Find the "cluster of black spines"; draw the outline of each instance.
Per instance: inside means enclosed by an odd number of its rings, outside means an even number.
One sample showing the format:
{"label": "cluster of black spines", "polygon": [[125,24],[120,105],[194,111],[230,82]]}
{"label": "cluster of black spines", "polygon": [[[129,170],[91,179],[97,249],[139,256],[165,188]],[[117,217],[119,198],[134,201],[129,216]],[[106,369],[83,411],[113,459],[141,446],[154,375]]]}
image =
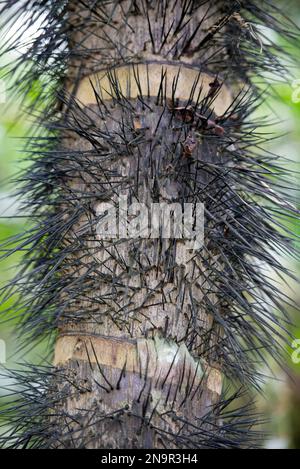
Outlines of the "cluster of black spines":
{"label": "cluster of black spines", "polygon": [[[261,132],[261,123],[251,121],[251,115],[264,98],[252,83],[253,76],[264,78],[264,72],[283,73],[280,57],[284,51],[277,45],[265,41],[257,25],[267,25],[287,40],[296,41],[298,37],[291,22],[282,16],[273,2],[237,1],[173,1],[181,5],[182,15],[170,31],[163,28],[169,2],[131,1],[131,8],[138,14],[147,14],[151,8],[157,8],[157,21],[161,23],[161,37],[153,36],[151,20],[147,24],[153,54],[163,52],[171,63],[191,53],[198,54],[200,69],[212,75],[212,83],[230,83],[233,88],[245,84],[223,116],[215,116],[210,109],[219,91],[218,87],[207,97],[182,103],[164,97],[164,78],[157,98],[142,97],[131,103],[123,94],[111,74],[111,84],[116,97],[108,105],[94,89],[96,103],[92,111],[79,105],[71,91],[64,88],[68,62],[72,59],[83,65],[87,56],[98,52],[84,50],[69,43],[73,25],[68,23],[68,2],[50,0],[45,2],[25,1],[18,10],[16,1],[3,2],[2,15],[13,21],[26,11],[31,12],[24,29],[39,18],[43,18],[43,27],[29,49],[3,71],[14,80],[12,88],[25,98],[38,80],[43,86],[26,107],[37,121],[36,132],[27,139],[26,150],[32,163],[20,178],[20,195],[25,194],[23,208],[36,221],[28,231],[3,244],[4,257],[17,250],[25,251],[21,271],[2,292],[3,303],[16,297],[5,318],[20,317],[21,346],[30,346],[51,337],[53,341],[58,327],[74,320],[87,320],[87,310],[77,309],[83,298],[88,304],[89,321],[100,321],[99,308],[121,327],[126,327],[122,306],[113,314],[105,307],[105,299],[90,295],[99,282],[119,285],[122,278],[102,275],[95,261],[86,266],[85,254],[94,255],[91,248],[97,217],[93,210],[94,200],[110,200],[121,188],[106,185],[109,168],[124,151],[139,152],[147,137],[147,126],[137,129],[133,123],[136,116],[147,123],[147,114],[161,108],[156,133],[166,158],[170,153],[168,137],[161,139],[167,133],[179,136],[172,148],[173,160],[167,163],[173,178],[183,186],[183,200],[205,202],[206,244],[196,255],[205,267],[203,288],[204,308],[214,318],[212,331],[201,336],[201,331],[192,329],[197,315],[197,303],[190,312],[190,324],[183,339],[191,352],[200,343],[204,352],[212,342],[215,348],[203,354],[203,358],[222,364],[222,372],[235,382],[260,387],[261,375],[256,371],[258,363],[266,362],[268,353],[281,363],[284,342],[289,325],[287,307],[290,301],[261,266],[266,266],[280,276],[290,275],[278,256],[287,253],[297,255],[293,247],[293,235],[284,227],[285,220],[299,215],[291,196],[291,178],[285,161],[261,148],[270,136]],[[22,372],[11,372],[18,384],[15,396],[2,410],[14,428],[1,438],[3,446],[20,447],[55,447],[61,442],[58,422],[70,425],[68,444],[75,447],[88,445],[80,431],[71,426],[72,417],[59,408],[65,394],[75,392],[78,385],[68,377],[69,385],[55,390],[55,376],[65,379],[64,370],[29,366]],[[211,447],[215,448],[255,446],[258,433],[249,431],[258,419],[251,406],[235,410],[227,410],[239,393],[225,397],[204,416],[197,427],[185,432],[190,422],[184,422],[184,435],[164,435],[165,444],[180,447]],[[221,19],[196,46],[197,29],[185,35],[187,17],[206,5],[208,9],[198,30],[213,12],[220,11]],[[112,13],[116,2],[89,2],[79,1],[75,8],[90,11],[89,24],[109,25],[110,18],[102,4],[110,4]],[[115,58],[107,55],[107,64],[137,63],[124,44],[114,43]],[[98,127],[102,115],[107,121],[117,105],[120,114],[117,132]],[[67,134],[86,143],[92,150],[69,149],[61,136]],[[173,254],[167,251],[167,273],[172,281],[176,267]],[[73,76],[74,92],[82,78],[82,67],[77,66]],[[84,180],[84,191],[69,186],[74,177]],[[197,144],[203,146],[207,152],[207,161],[197,159]],[[19,47],[18,38],[2,47],[6,53]],[[86,223],[75,237],[71,229],[85,216]],[[179,39],[166,55],[168,39],[172,34]],[[135,191],[138,181],[126,181],[123,188]],[[224,426],[217,428],[212,425],[216,415],[223,418]],[[107,52],[116,34],[111,23],[111,36],[107,35]],[[224,335],[216,340],[210,339],[221,327]],[[199,142],[190,148],[187,140],[191,135]],[[80,18],[75,28],[87,28]],[[136,263],[140,254],[138,247],[133,255]],[[131,409],[120,409],[116,419]],[[83,72],[87,75],[97,70],[96,66]],[[219,61],[226,53],[229,60]],[[91,416],[91,427],[96,424]],[[106,387],[104,378],[100,385]]]}

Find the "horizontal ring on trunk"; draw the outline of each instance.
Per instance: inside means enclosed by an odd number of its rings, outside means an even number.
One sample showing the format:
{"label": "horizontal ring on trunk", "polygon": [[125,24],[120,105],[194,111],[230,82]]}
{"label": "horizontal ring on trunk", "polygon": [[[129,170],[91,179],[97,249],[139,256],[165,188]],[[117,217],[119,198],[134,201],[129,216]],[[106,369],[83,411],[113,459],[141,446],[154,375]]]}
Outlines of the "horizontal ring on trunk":
{"label": "horizontal ring on trunk", "polygon": [[153,338],[137,339],[135,343],[126,339],[91,335],[80,333],[77,337],[75,331],[70,335],[61,334],[56,343],[54,362],[54,366],[64,366],[69,360],[82,360],[87,361],[92,364],[119,369],[128,372],[137,373],[141,375],[147,374],[147,379],[167,376],[166,381],[171,382],[173,375],[179,377],[184,368],[188,371],[182,375],[195,376],[195,385],[201,383],[204,376],[207,383],[207,387],[210,391],[220,395],[222,390],[222,378],[221,373],[218,369],[213,368],[203,361],[194,358],[184,344],[177,344],[176,342],[157,337]]}
{"label": "horizontal ring on trunk", "polygon": [[156,97],[159,102],[166,100],[177,100],[196,104],[207,97],[208,106],[212,109],[217,116],[222,116],[232,104],[232,95],[227,86],[221,84],[217,91],[213,93],[213,88],[215,77],[196,68],[179,63],[177,64],[171,63],[149,62],[151,63],[129,64],[116,67],[112,69],[100,71],[92,75],[84,77],[79,84],[76,94],[77,99],[81,105],[86,106],[97,104],[97,93],[100,99],[104,101],[123,98],[130,99],[135,99],[141,97]]}

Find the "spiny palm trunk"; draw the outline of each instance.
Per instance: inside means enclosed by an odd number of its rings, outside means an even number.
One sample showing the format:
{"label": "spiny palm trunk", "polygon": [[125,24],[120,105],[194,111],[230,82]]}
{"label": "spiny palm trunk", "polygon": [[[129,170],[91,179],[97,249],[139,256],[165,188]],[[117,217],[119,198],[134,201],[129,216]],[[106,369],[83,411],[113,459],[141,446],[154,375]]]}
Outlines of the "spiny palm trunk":
{"label": "spiny palm trunk", "polygon": [[[66,236],[67,242],[74,245],[80,236],[80,246],[66,267],[66,277],[76,283],[80,277],[80,290],[85,292],[67,307],[61,323],[55,349],[55,365],[63,368],[65,373],[81,384],[78,390],[70,384],[70,395],[62,405],[76,421],[69,423],[62,441],[62,447],[75,440],[78,446],[105,448],[168,448],[197,444],[197,422],[206,411],[219,401],[222,388],[221,361],[215,352],[222,339],[222,330],[205,306],[209,301],[212,305],[219,300],[209,289],[205,271],[218,262],[212,250],[205,250],[200,256],[188,249],[189,240],[159,237],[152,239],[140,227],[141,237],[102,240],[96,227],[101,219],[101,201],[110,201],[120,212],[119,195],[123,195],[127,204],[144,203],[150,214],[152,204],[179,204],[180,210],[186,203],[205,202],[201,192],[216,177],[203,168],[203,164],[219,164],[223,157],[217,154],[216,141],[206,142],[195,134],[203,129],[203,120],[194,115],[197,104],[221,117],[231,103],[230,91],[219,83],[214,91],[214,76],[200,72],[198,54],[192,49],[209,34],[209,28],[220,18],[212,13],[201,31],[199,27],[205,16],[207,5],[191,11],[183,2],[165,2],[104,4],[100,11],[108,24],[93,23],[93,13],[74,2],[70,7],[71,24],[84,21],[70,38],[74,48],[100,51],[69,62],[72,78],[67,82],[71,89],[79,72],[75,94],[80,102],[80,109],[71,110],[67,118],[73,128],[64,135],[64,147],[68,152],[79,151],[83,154],[65,190],[83,208],[77,222]],[[139,228],[137,207],[131,215],[130,223]],[[134,60],[129,65],[122,59],[128,50]],[[214,183],[211,196],[217,196],[220,184]],[[80,121],[80,129],[74,132],[76,121]],[[89,205],[79,199],[84,193]],[[179,30],[175,35],[173,23]],[[114,67],[108,74],[107,67]]]}
{"label": "spiny palm trunk", "polygon": [[[26,402],[14,420],[17,429],[25,416],[25,430],[4,440],[13,446],[64,448],[197,448],[244,447],[257,434],[250,429],[256,420],[245,406],[235,411],[227,409],[237,395],[229,397],[222,393],[224,376],[243,385],[258,384],[255,365],[262,357],[262,348],[279,355],[279,319],[271,317],[264,301],[279,305],[280,293],[256,266],[264,261],[277,271],[283,269],[268,251],[270,240],[282,247],[286,241],[269,221],[265,205],[271,200],[280,209],[294,211],[293,207],[269,187],[268,172],[272,170],[269,155],[255,154],[253,146],[261,144],[261,137],[247,119],[258,98],[245,94],[251,83],[251,73],[273,68],[276,61],[267,46],[265,54],[251,18],[263,23],[269,19],[276,30],[281,28],[256,2],[110,0],[101,2],[48,2],[45,8],[51,12],[47,28],[34,43],[31,54],[40,61],[30,69],[29,79],[45,74],[52,84],[54,70],[60,90],[45,112],[49,136],[46,144],[39,137],[34,144],[42,155],[29,172],[26,190],[32,194],[33,213],[42,214],[42,221],[27,243],[34,243],[34,254],[29,254],[30,275],[25,270],[16,283],[27,300],[23,331],[35,339],[56,330],[54,362],[51,369],[34,368],[20,379],[25,390],[31,374],[45,389],[35,401],[30,393],[22,392]],[[189,236],[163,236],[160,230],[153,236],[143,224],[137,205],[128,209],[129,233],[104,237],[101,228],[109,226],[114,209],[121,216],[120,197],[128,204],[144,203],[150,214],[154,203],[173,208],[175,218],[181,216],[179,209],[192,204],[195,225],[201,222],[200,204],[204,204],[204,246],[191,246]]]}

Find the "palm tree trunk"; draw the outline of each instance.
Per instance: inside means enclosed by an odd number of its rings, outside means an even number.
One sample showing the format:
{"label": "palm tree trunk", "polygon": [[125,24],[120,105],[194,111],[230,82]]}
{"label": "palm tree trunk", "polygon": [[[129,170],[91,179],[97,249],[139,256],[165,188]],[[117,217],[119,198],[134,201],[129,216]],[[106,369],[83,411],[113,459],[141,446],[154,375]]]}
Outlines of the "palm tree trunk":
{"label": "palm tree trunk", "polygon": [[[54,364],[62,368],[70,381],[69,397],[59,404],[68,414],[68,424],[60,445],[74,445],[92,448],[172,448],[199,445],[198,422],[220,398],[222,387],[221,363],[215,353],[222,336],[222,329],[214,320],[206,305],[218,302],[216,295],[210,290],[206,273],[210,265],[219,263],[208,247],[200,256],[187,249],[188,239],[146,239],[143,233],[140,238],[101,239],[97,232],[97,225],[101,218],[101,203],[108,200],[118,210],[118,197],[121,193],[128,203],[143,203],[150,210],[153,203],[179,204],[205,202],[200,190],[214,178],[202,165],[219,164],[216,143],[202,141],[201,133],[205,127],[203,118],[195,116],[197,105],[217,117],[225,113],[232,100],[230,90],[210,73],[202,72],[199,61],[201,46],[220,19],[214,11],[213,4],[195,7],[184,1],[158,2],[104,2],[98,11],[104,21],[99,23],[92,9],[84,10],[79,2],[69,2],[70,21],[75,27],[70,39],[73,50],[79,51],[69,62],[70,73],[67,86],[81,104],[69,104],[63,147],[65,152],[76,156],[72,175],[65,184],[66,200],[69,195],[80,214],[66,236],[66,242],[78,248],[65,262],[65,276],[68,280],[68,288],[63,293],[66,306],[60,322]],[[212,197],[219,189],[217,183],[212,185]],[[137,213],[130,216],[132,224]],[[205,18],[205,27],[199,28]]]}
{"label": "palm tree trunk", "polygon": [[[261,380],[257,364],[266,363],[266,353],[280,361],[285,324],[281,317],[287,299],[270,277],[269,270],[279,275],[288,273],[274,254],[290,250],[290,232],[283,233],[282,219],[297,213],[285,191],[287,173],[261,145],[270,138],[257,131],[249,116],[261,101],[256,85],[266,71],[285,73],[276,57],[285,52],[269,42],[264,43],[256,24],[265,25],[291,40],[295,39],[284,17],[277,21],[278,7],[268,0],[110,0],[96,1],[26,0],[22,7],[29,26],[38,19],[43,25],[30,48],[11,69],[15,85],[30,102],[29,109],[39,113],[39,127],[44,131],[30,140],[33,163],[21,181],[37,225],[22,236],[18,249],[26,252],[23,269],[6,291],[6,300],[17,291],[18,302],[8,309],[12,315],[21,312],[22,338],[30,344],[56,335],[52,366],[30,367],[13,375],[21,397],[4,408],[13,430],[0,440],[5,446],[43,448],[238,448],[257,445],[256,414],[239,399],[239,391],[229,395],[224,387],[228,379],[234,388],[259,387]],[[12,22],[19,16],[18,0],[8,0],[2,8]],[[197,233],[197,243],[191,244],[191,234]],[[13,47],[19,47],[18,34]]]}

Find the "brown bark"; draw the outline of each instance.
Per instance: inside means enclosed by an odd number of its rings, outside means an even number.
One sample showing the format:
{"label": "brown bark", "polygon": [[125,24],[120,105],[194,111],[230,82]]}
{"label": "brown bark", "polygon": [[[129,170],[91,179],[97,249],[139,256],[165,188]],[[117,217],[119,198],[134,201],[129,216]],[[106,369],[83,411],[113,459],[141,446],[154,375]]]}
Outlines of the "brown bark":
{"label": "brown bark", "polygon": [[[221,364],[216,352],[223,332],[204,305],[218,303],[216,293],[210,292],[208,271],[221,268],[217,257],[207,246],[201,255],[185,257],[184,240],[145,240],[141,239],[101,240],[97,235],[93,225],[99,204],[104,200],[115,201],[118,194],[124,192],[131,201],[145,202],[149,207],[153,198],[158,202],[193,201],[196,186],[204,187],[213,177],[201,170],[201,162],[219,162],[221,157],[206,138],[196,140],[192,161],[182,151],[188,135],[186,129],[177,129],[173,111],[168,105],[172,97],[172,83],[177,74],[181,78],[175,94],[179,105],[185,106],[193,89],[193,103],[209,94],[215,77],[205,72],[199,73],[202,58],[193,50],[206,35],[209,27],[220,20],[213,13],[183,51],[176,42],[182,31],[166,40],[162,49],[162,23],[151,3],[135,2],[139,8],[128,1],[120,1],[114,11],[112,2],[103,3],[103,11],[110,12],[111,22],[100,29],[91,12],[84,11],[75,1],[70,7],[70,17],[75,31],[70,40],[71,47],[89,51],[70,61],[67,88],[73,90],[81,105],[70,113],[69,119],[73,122],[89,115],[93,124],[88,128],[88,118],[85,123],[87,131],[99,133],[95,138],[106,157],[99,156],[92,145],[75,132],[65,132],[64,145],[69,151],[85,151],[88,163],[94,167],[95,176],[84,177],[79,167],[69,185],[69,195],[80,201],[80,194],[94,194],[89,212],[85,209],[66,237],[66,243],[78,243],[78,266],[65,259],[65,276],[75,280],[63,294],[66,307],[62,316],[55,351],[54,364],[68,377],[58,385],[61,391],[67,387],[66,398],[57,405],[69,415],[67,421],[62,416],[59,423],[64,429],[60,445],[93,448],[165,448],[200,446],[197,429],[199,419],[219,400],[222,387]],[[184,19],[189,21],[182,29],[190,37],[201,22],[207,9],[206,5]],[[214,103],[214,116],[222,115],[231,100],[230,92],[224,84]],[[178,24],[183,2],[170,2],[163,30],[168,31],[174,18]],[[106,67],[117,67],[111,73],[127,100],[127,105],[110,90]],[[105,103],[101,114],[90,80]],[[136,68],[122,64],[121,55],[129,56]],[[79,279],[83,294],[72,300]],[[165,77],[161,99],[157,99],[162,73]],[[142,5],[148,10],[151,34],[145,14]],[[122,134],[130,144],[123,145]],[[182,52],[176,58],[175,47]],[[82,17],[87,29],[82,31]]]}

